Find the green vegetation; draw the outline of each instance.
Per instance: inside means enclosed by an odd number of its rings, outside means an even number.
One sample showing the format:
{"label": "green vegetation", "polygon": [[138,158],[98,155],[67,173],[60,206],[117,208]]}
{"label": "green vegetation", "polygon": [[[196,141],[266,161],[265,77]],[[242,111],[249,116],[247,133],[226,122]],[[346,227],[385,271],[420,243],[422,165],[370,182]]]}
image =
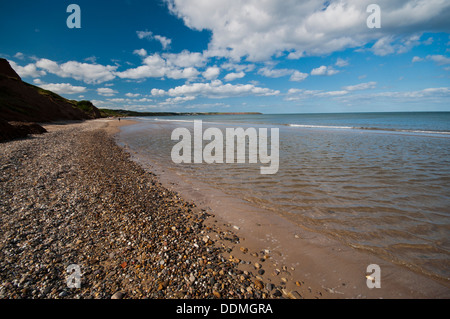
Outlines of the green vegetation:
{"label": "green vegetation", "polygon": [[97,108],[93,105],[91,101],[84,100],[80,101],[70,100],[72,101],[68,101],[71,103],[77,108],[81,110],[85,113],[89,115],[94,118],[103,117]]}

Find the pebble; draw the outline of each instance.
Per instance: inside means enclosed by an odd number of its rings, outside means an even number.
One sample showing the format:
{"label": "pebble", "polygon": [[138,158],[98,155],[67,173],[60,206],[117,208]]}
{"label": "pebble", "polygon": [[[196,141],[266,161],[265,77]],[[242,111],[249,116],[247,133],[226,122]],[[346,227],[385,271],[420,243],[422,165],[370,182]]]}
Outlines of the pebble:
{"label": "pebble", "polygon": [[118,291],[112,295],[111,299],[122,299],[124,297],[124,293],[122,291]]}
{"label": "pebble", "polygon": [[[54,130],[35,138],[18,140],[0,144],[0,217],[0,235],[2,280],[0,292],[2,298],[39,298],[43,293],[46,298],[117,299],[128,298],[202,298],[213,295],[218,298],[252,297],[259,298],[271,296],[261,280],[256,279],[256,274],[239,272],[237,266],[244,260],[222,258],[230,251],[215,238],[237,245],[240,239],[231,230],[239,230],[239,226],[223,227],[214,223],[205,223],[212,215],[180,197],[178,193],[163,187],[156,175],[144,169],[131,159],[133,155],[117,146],[114,140],[103,130],[104,122],[87,121],[80,123],[55,126]],[[77,264],[81,269],[81,288],[67,289],[67,266]],[[247,253],[249,248],[241,247],[241,252]],[[261,253],[264,257],[269,254],[268,250]],[[257,269],[262,270],[260,264],[256,263]]]}
{"label": "pebble", "polygon": [[303,297],[296,291],[291,291],[287,294],[288,298],[293,299],[303,299]]}
{"label": "pebble", "polygon": [[265,288],[264,287],[263,283],[259,280],[255,280],[255,281],[254,283],[257,288],[261,289]]}
{"label": "pebble", "polygon": [[277,289],[275,289],[272,294],[273,297],[281,297],[282,295],[282,293]]}

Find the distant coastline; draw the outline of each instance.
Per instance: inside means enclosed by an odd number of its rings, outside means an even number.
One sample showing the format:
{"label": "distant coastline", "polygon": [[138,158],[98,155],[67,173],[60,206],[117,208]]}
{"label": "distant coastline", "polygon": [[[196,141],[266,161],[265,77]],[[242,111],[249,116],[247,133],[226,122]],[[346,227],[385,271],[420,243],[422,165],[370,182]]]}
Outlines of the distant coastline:
{"label": "distant coastline", "polygon": [[196,115],[194,116],[203,115],[259,115],[264,114],[259,112],[140,112],[128,110],[121,109],[117,110],[109,109],[99,109],[102,114],[104,115],[116,117],[136,117],[159,116],[185,116]]}

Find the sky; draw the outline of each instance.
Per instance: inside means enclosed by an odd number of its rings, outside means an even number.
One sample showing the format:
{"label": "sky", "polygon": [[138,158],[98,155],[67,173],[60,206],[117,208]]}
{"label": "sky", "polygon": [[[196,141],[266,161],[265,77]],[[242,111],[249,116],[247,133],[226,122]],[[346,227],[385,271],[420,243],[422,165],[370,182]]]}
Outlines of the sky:
{"label": "sky", "polygon": [[[446,0],[283,0],[160,0],[88,1],[82,0],[60,1],[16,1],[0,1],[0,57],[6,58],[23,80],[75,100],[91,100],[98,108],[125,109],[139,111],[198,112],[326,113],[413,111],[450,111],[450,1]],[[67,10],[70,4],[78,4],[79,11]],[[81,28],[71,27],[76,21]]]}

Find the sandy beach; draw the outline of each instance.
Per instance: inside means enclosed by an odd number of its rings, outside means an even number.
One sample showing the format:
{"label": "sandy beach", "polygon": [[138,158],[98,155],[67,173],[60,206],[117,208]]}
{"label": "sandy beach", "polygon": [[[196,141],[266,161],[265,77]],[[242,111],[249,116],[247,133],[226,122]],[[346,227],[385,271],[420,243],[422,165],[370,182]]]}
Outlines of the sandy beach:
{"label": "sandy beach", "polygon": [[[359,252],[325,236],[311,232],[278,216],[197,183],[183,179],[157,165],[143,167],[133,160],[133,154],[115,144],[114,135],[122,125],[132,125],[133,121],[101,119],[61,125],[43,125],[49,133],[0,144],[0,185],[0,298],[261,298],[450,298],[450,290],[447,285],[371,255]],[[381,288],[368,289],[366,282],[366,266],[377,263],[381,269]],[[81,288],[69,288],[67,284],[67,266],[77,264],[81,270]]]}

